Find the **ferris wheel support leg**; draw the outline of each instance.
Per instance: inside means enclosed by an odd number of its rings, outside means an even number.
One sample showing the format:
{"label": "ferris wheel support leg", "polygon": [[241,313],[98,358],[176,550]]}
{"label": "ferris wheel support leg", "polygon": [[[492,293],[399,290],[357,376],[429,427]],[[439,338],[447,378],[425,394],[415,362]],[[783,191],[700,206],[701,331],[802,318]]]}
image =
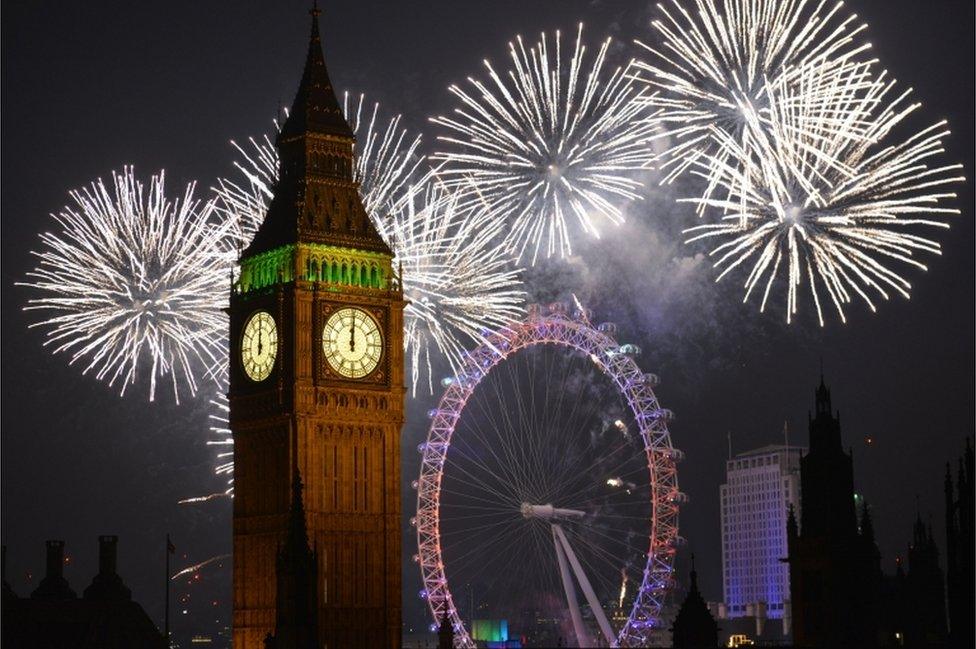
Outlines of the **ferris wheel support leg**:
{"label": "ferris wheel support leg", "polygon": [[590,644],[582,619],[575,590],[566,557],[557,534],[558,525],[553,524],[552,528],[554,545],[565,594],[575,633],[578,647],[584,647]]}
{"label": "ferris wheel support leg", "polygon": [[557,550],[560,542],[570,563],[593,614],[596,619],[608,646],[616,647],[616,639],[602,606],[599,602],[591,585],[585,574],[560,525],[553,525],[553,533],[557,541]]}

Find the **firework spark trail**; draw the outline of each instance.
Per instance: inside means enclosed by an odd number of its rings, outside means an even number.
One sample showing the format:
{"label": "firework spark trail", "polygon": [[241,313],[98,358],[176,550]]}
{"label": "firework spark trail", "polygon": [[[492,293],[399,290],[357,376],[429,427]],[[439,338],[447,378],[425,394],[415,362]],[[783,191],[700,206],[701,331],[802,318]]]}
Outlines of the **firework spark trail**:
{"label": "firework spark trail", "polygon": [[[802,125],[808,138],[829,137],[836,128],[837,94],[871,87],[868,68],[874,61],[864,60],[871,44],[858,42],[867,25],[857,23],[857,15],[844,15],[842,1],[829,5],[826,0],[695,0],[695,10],[690,12],[675,0],[669,5],[657,5],[662,17],[651,22],[657,38],[653,45],[637,41],[650,57],[635,64],[636,78],[648,86],[648,102],[655,110],[654,120],[660,128],[659,137],[669,139],[659,165],[665,174],[661,182],[670,182],[687,170],[694,168],[707,179],[706,200],[720,184],[717,177],[736,160],[735,149],[752,154],[751,130],[745,127],[749,113],[756,113],[763,122],[769,117],[770,85],[779,87],[779,101],[803,106],[808,120]],[[860,126],[847,122],[848,129]]]}
{"label": "firework spark trail", "polygon": [[175,580],[187,574],[194,573],[211,564],[217,562],[230,558],[231,554],[225,554],[212,557],[206,560],[188,567],[179,571],[170,577],[171,580]]}
{"label": "firework spark trail", "polygon": [[229,493],[213,493],[203,496],[191,497],[177,501],[177,504],[193,504],[231,497]]}
{"label": "firework spark trail", "polygon": [[394,263],[402,264],[405,297],[410,300],[405,317],[405,348],[411,371],[411,383],[414,394],[423,374],[426,374],[428,389],[433,393],[431,347],[436,348],[448,361],[453,372],[459,369],[467,343],[481,344],[486,329],[507,325],[521,315],[524,298],[518,271],[513,269],[510,260],[498,242],[500,222],[463,200],[464,192],[440,182],[438,176],[415,187],[395,209],[377,222],[380,233],[391,245],[396,255]]}
{"label": "firework spark trail", "polygon": [[41,249],[34,252],[38,264],[19,285],[30,287],[41,296],[29,300],[25,309],[43,314],[45,318],[30,325],[46,329],[45,347],[70,356],[69,364],[82,363],[84,375],[92,371],[97,379],[114,386],[119,382],[121,394],[140,377],[148,362],[149,400],[154,400],[158,381],[168,377],[177,403],[183,386],[195,395],[198,375],[221,359],[226,318],[223,312],[228,291],[229,268],[220,262],[219,245],[226,235],[228,225],[214,219],[213,202],[204,203],[194,197],[195,183],[188,184],[181,198],[172,199],[165,194],[164,173],[152,176],[148,189],[135,176],[132,167],[125,167],[121,173],[112,172],[112,182],[107,186],[99,179],[84,189],[70,192],[73,203],[52,216],[58,228],[41,234]]}
{"label": "firework spark trail", "polygon": [[[892,292],[909,298],[911,285],[901,274],[903,266],[927,270],[917,257],[921,253],[941,254],[939,242],[915,233],[920,227],[949,228],[944,218],[960,212],[943,204],[957,196],[945,186],[964,181],[960,165],[942,163],[943,139],[950,133],[942,121],[899,140],[893,132],[920,104],[907,102],[910,90],[898,93],[883,72],[861,96],[865,99],[858,110],[841,109],[836,112],[861,125],[858,129],[838,127],[830,138],[823,134],[812,136],[804,126],[814,107],[777,100],[781,88],[772,85],[769,120],[763,124],[755,113],[748,117],[746,128],[754,147],[746,151],[731,135],[716,128],[711,132],[735,160],[698,160],[698,174],[713,177],[730,199],[695,198],[685,199],[719,215],[717,222],[690,228],[688,241],[718,240],[712,252],[720,279],[740,267],[747,268],[744,302],[755,292],[762,292],[760,311],[764,309],[782,271],[786,282],[786,322],[797,314],[801,287],[806,283],[820,322],[824,326],[824,303],[832,305],[841,320],[847,322],[844,306],[859,298],[874,312],[877,298],[888,299]],[[850,99],[840,92],[837,102]]]}
{"label": "firework spark trail", "polygon": [[574,216],[584,233],[599,237],[598,222],[622,223],[624,216],[619,201],[640,199],[641,182],[635,177],[650,168],[653,157],[650,145],[656,126],[649,120],[639,86],[622,67],[611,70],[606,58],[612,40],[604,40],[591,62],[587,60],[580,23],[568,61],[564,55],[559,31],[551,42],[545,33],[535,46],[527,49],[520,36],[508,47],[513,68],[502,76],[487,59],[484,63],[490,82],[468,77],[472,91],[453,85],[449,91],[461,102],[452,115],[431,119],[450,133],[438,138],[446,148],[432,157],[443,163],[443,177],[466,191],[466,199],[479,204],[492,217],[510,224],[507,242],[519,259],[529,256],[534,265],[542,251],[547,256],[572,254],[570,221]]}

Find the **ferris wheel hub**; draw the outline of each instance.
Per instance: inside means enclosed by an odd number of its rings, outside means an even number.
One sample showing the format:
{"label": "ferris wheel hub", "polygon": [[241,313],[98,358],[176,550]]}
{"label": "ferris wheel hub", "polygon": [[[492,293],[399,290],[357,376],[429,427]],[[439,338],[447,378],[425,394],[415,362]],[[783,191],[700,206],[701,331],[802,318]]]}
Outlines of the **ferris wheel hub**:
{"label": "ferris wheel hub", "polygon": [[534,518],[545,520],[569,520],[580,519],[586,516],[585,512],[578,510],[559,508],[554,507],[551,503],[543,505],[535,505],[525,502],[519,507],[523,517],[527,519]]}

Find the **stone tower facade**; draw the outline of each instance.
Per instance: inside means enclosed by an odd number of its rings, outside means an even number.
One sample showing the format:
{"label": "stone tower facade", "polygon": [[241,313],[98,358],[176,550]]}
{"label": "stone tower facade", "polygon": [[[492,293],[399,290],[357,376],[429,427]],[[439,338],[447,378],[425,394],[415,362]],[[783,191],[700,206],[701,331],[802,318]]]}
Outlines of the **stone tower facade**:
{"label": "stone tower facade", "polygon": [[230,419],[234,437],[235,489],[233,520],[233,642],[236,649],[260,649],[276,623],[276,560],[287,539],[293,488],[300,473],[305,486],[303,504],[308,540],[317,562],[316,583],[318,646],[331,648],[355,646],[398,647],[401,635],[400,432],[404,417],[403,301],[399,278],[393,271],[391,251],[365,213],[354,175],[354,135],[344,118],[326,69],[318,27],[318,11],[313,10],[310,42],[302,79],[289,116],[278,135],[279,179],[264,222],[241,258],[230,301]]}

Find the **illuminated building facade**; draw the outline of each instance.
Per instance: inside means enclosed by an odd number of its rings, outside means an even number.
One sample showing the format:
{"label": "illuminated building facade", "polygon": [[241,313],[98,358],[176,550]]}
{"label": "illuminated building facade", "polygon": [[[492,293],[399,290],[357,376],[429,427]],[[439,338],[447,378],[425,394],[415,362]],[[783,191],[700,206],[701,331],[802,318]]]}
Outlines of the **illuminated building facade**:
{"label": "illuminated building facade", "polygon": [[786,522],[790,505],[799,510],[800,498],[800,459],[803,449],[795,446],[772,445],[739,454],[727,461],[727,482],[720,487],[721,511],[724,612],[728,618],[763,616],[782,620],[789,598],[789,568],[782,560],[787,556]]}

